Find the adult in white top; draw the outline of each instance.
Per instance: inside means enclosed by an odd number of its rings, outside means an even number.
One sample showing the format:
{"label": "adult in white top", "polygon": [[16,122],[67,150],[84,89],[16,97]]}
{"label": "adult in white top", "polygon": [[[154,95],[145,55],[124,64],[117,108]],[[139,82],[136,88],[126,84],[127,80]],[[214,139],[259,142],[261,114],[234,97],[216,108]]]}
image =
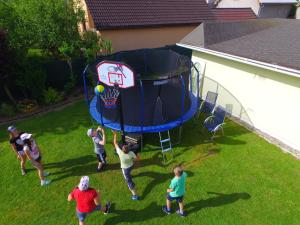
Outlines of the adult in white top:
{"label": "adult in white top", "polygon": [[13,151],[16,155],[18,160],[20,160],[21,170],[21,174],[24,175],[26,174],[25,166],[26,162],[26,156],[23,150],[23,142],[20,137],[23,133],[24,132],[20,132],[15,126],[9,126],[7,130],[8,130],[10,137],[10,141],[9,141]]}
{"label": "adult in white top", "polygon": [[41,154],[39,149],[35,141],[32,137],[32,134],[26,133],[25,133],[21,135],[21,139],[23,142],[23,150],[25,153],[27,157],[33,165],[33,166],[37,168],[39,177],[41,182],[41,186],[49,185],[48,184],[52,181],[44,179],[46,178],[44,177],[50,174],[45,172],[44,173],[43,167],[41,161]]}
{"label": "adult in white top", "polygon": [[138,159],[140,158],[131,151],[130,150],[130,146],[124,144],[121,150],[120,148],[117,141],[117,132],[115,131],[113,131],[113,143],[117,153],[120,159],[120,162],[123,175],[127,183],[128,187],[132,194],[132,200],[138,200],[139,198],[136,192],[135,185],[135,184],[132,179],[131,172],[133,168],[135,159],[136,160],[140,160]]}

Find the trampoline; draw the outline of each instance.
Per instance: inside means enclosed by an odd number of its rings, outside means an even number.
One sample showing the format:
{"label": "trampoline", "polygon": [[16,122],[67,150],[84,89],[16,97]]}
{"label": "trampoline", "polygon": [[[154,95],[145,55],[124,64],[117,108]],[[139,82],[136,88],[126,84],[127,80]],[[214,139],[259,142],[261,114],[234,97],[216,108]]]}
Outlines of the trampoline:
{"label": "trampoline", "polygon": [[[89,109],[90,114],[94,120],[103,126],[119,131],[123,129],[124,133],[151,133],[167,131],[172,129],[181,125],[193,117],[197,111],[199,106],[199,73],[192,63],[190,58],[168,49],[141,49],[139,50],[119,52],[114,54],[97,59],[93,64],[87,66],[83,74],[85,94]],[[121,62],[129,66],[134,72],[134,86],[126,89],[119,89],[122,101],[117,100],[117,108],[106,108],[100,97],[96,95],[90,97],[90,92],[87,85],[88,80],[87,78],[88,70],[90,71],[95,83],[103,85],[107,89],[112,88],[98,81],[97,65],[104,60]],[[120,118],[120,108],[123,118]]]}

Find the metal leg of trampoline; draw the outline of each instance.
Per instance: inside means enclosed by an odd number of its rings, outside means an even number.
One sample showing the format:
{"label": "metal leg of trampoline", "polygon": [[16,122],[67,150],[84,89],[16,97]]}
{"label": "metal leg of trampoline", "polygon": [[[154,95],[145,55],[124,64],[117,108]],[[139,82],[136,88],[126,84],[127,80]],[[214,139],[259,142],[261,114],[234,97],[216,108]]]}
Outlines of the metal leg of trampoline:
{"label": "metal leg of trampoline", "polygon": [[182,136],[183,126],[180,126],[178,132],[178,139],[176,143],[172,143],[172,146],[175,146],[180,144],[182,139]]}
{"label": "metal leg of trampoline", "polygon": [[143,134],[141,134],[141,152],[143,152]]}
{"label": "metal leg of trampoline", "polygon": [[179,139],[178,144],[180,144],[182,139],[182,134],[183,126],[180,126],[179,131]]}

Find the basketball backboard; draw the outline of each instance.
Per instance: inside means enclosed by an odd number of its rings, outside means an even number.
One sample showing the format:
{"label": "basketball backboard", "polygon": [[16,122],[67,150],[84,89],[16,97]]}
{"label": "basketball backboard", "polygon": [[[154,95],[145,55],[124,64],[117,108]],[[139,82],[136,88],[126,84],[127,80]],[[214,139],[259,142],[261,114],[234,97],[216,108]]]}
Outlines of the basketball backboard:
{"label": "basketball backboard", "polygon": [[98,77],[99,81],[107,85],[112,86],[118,85],[121,88],[127,88],[131,87],[135,85],[134,77],[134,73],[132,69],[128,66],[124,64],[119,62],[109,61],[102,61],[97,65],[97,69]]}

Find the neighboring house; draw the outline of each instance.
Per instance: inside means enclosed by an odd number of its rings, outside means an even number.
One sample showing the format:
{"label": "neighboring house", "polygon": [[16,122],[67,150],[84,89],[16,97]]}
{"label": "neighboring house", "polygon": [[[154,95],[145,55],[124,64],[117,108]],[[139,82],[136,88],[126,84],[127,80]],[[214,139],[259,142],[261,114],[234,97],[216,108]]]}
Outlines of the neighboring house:
{"label": "neighboring house", "polygon": [[155,0],[151,1],[147,0],[82,0],[82,3],[86,12],[86,22],[82,28],[96,30],[100,33],[102,37],[111,40],[114,51],[138,49],[139,48],[149,48],[158,47],[175,44],[200,24],[204,21],[253,19],[257,18],[251,9],[210,9],[204,0]]}
{"label": "neighboring house", "polygon": [[296,6],[296,10],[295,17],[296,19],[300,19],[300,4],[299,2]]}
{"label": "neighboring house", "polygon": [[231,112],[233,116],[238,118],[263,134],[277,140],[286,149],[300,156],[300,140],[299,136],[300,112],[300,59],[299,55],[300,49],[299,39],[300,35],[300,21],[289,19],[259,19],[250,21],[230,22],[205,22],[199,26],[178,43],[178,45],[193,50],[192,59],[203,73],[202,96],[205,97],[207,91],[219,92],[218,103]]}
{"label": "neighboring house", "polygon": [[216,2],[215,0],[216,7],[221,8],[236,8],[251,7],[252,9],[259,18],[287,18],[289,15],[293,6],[297,3],[297,0],[217,0]]}

